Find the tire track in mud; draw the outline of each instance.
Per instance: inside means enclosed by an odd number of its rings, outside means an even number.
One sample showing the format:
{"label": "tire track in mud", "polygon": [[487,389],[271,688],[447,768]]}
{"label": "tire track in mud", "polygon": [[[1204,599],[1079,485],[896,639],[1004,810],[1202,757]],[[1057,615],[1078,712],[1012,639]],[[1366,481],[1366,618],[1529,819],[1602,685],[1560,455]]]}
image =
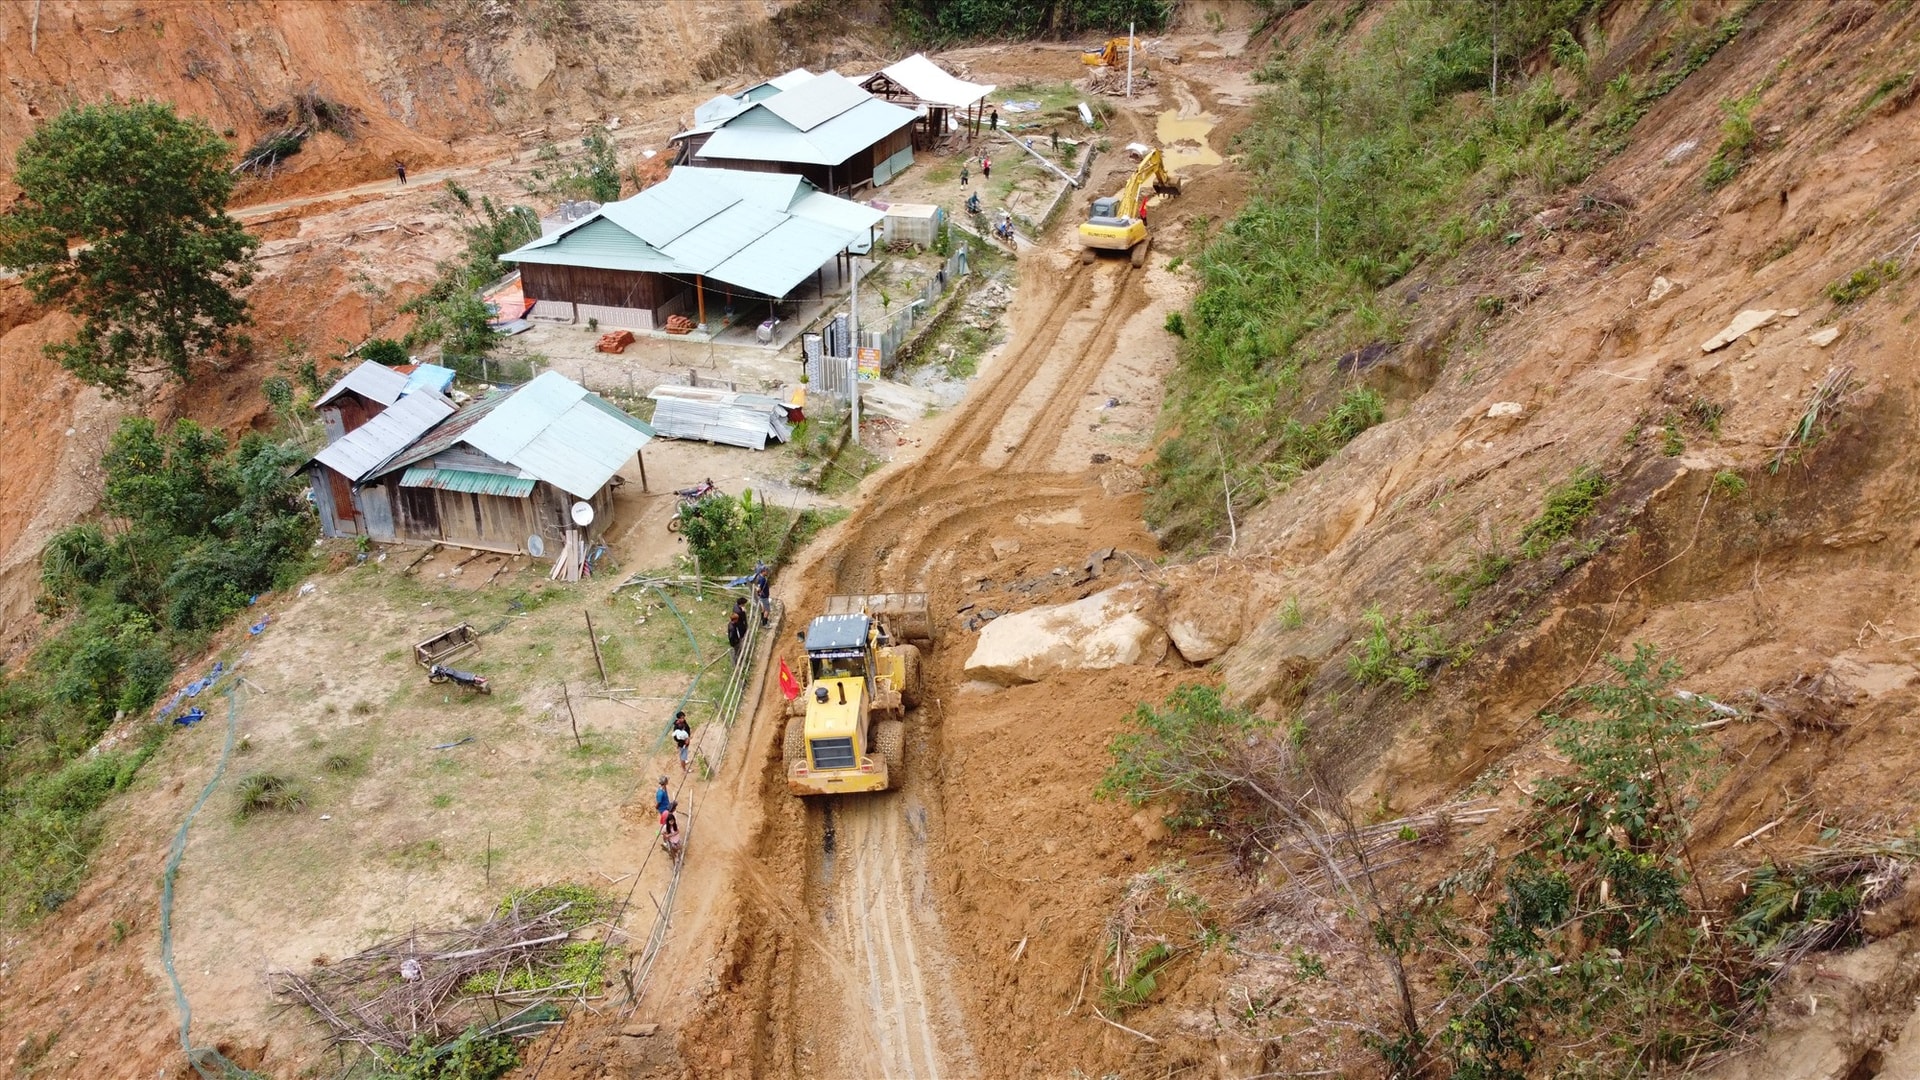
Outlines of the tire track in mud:
{"label": "tire track in mud", "polygon": [[896,795],[841,806],[842,828],[852,842],[846,854],[854,874],[842,892],[840,908],[855,969],[865,972],[864,998],[875,1025],[882,1075],[910,1080],[942,1080],[944,1062],[965,1056],[958,1045],[943,1048],[942,1043],[963,1043],[963,1039],[939,1039],[934,1027],[960,1032],[951,1000],[930,1000],[914,913],[919,906],[906,883],[910,865],[919,874],[914,853],[901,850],[906,808],[904,797]]}

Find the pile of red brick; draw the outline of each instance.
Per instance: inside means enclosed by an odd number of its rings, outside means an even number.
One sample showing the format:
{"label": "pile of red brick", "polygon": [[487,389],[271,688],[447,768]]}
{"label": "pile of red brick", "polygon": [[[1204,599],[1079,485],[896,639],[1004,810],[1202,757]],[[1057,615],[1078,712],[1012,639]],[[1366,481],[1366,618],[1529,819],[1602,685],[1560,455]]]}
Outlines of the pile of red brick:
{"label": "pile of red brick", "polygon": [[596,346],[596,351],[615,354],[623,353],[625,348],[635,340],[632,331],[622,329],[601,335]]}

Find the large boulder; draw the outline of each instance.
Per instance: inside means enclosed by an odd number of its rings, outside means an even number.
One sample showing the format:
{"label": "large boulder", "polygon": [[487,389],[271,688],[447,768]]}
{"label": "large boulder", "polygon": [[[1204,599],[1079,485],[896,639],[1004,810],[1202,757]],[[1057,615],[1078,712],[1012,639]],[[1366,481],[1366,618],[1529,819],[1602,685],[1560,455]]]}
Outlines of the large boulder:
{"label": "large boulder", "polygon": [[1199,582],[1190,582],[1175,592],[1168,602],[1167,630],[1174,646],[1185,660],[1194,664],[1204,664],[1220,656],[1240,640],[1245,630],[1246,593],[1237,589],[1212,589]]}
{"label": "large boulder", "polygon": [[1161,626],[1160,604],[1152,589],[1141,585],[1127,585],[1066,604],[1043,607],[1001,617],[985,625],[964,670],[969,677],[1006,686],[1037,682],[1060,671],[1157,664],[1165,656],[1169,638]]}

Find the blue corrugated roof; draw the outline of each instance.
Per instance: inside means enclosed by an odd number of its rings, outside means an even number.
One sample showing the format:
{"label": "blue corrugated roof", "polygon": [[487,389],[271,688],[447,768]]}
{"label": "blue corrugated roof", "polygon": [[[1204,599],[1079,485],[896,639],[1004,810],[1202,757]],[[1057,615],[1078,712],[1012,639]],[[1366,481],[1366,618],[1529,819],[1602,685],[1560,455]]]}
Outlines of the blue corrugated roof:
{"label": "blue corrugated roof", "polygon": [[791,88],[758,104],[799,131],[810,131],[867,101],[874,100],[868,92],[834,72],[828,72]]}
{"label": "blue corrugated roof", "polygon": [[517,468],[523,475],[548,483],[576,497],[588,500],[655,435],[651,427],[612,406],[556,372],[549,371],[513,390],[496,393],[462,411],[382,468],[386,473],[418,464],[463,443],[500,463]]}
{"label": "blue corrugated roof", "polygon": [[866,100],[804,131],[770,111],[772,105],[797,92],[791,91],[742,113],[713,133],[695,155],[696,160],[752,160],[837,165],[916,120],[914,112],[867,96]]}
{"label": "blue corrugated roof", "polygon": [[503,261],[708,276],[727,285],[781,297],[812,274],[839,250],[858,241],[883,213],[824,194],[800,178],[713,168],[675,167],[667,179],[632,198],[605,207],[585,223],[502,256]]}
{"label": "blue corrugated roof", "polygon": [[467,493],[520,497],[529,496],[535,485],[536,479],[502,474],[463,470],[412,467],[405,471],[399,484],[403,487],[423,487]]}

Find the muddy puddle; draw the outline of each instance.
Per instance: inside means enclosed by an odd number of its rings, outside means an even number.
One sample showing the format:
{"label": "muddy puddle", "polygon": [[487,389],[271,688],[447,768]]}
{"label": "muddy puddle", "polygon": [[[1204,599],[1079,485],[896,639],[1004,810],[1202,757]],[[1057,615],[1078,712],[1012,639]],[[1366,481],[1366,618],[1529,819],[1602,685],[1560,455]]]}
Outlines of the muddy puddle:
{"label": "muddy puddle", "polygon": [[1181,115],[1173,110],[1159,113],[1156,122],[1156,140],[1162,148],[1166,166],[1171,172],[1192,166],[1207,166],[1221,163],[1222,156],[1209,145],[1207,138],[1218,119],[1209,114]]}

